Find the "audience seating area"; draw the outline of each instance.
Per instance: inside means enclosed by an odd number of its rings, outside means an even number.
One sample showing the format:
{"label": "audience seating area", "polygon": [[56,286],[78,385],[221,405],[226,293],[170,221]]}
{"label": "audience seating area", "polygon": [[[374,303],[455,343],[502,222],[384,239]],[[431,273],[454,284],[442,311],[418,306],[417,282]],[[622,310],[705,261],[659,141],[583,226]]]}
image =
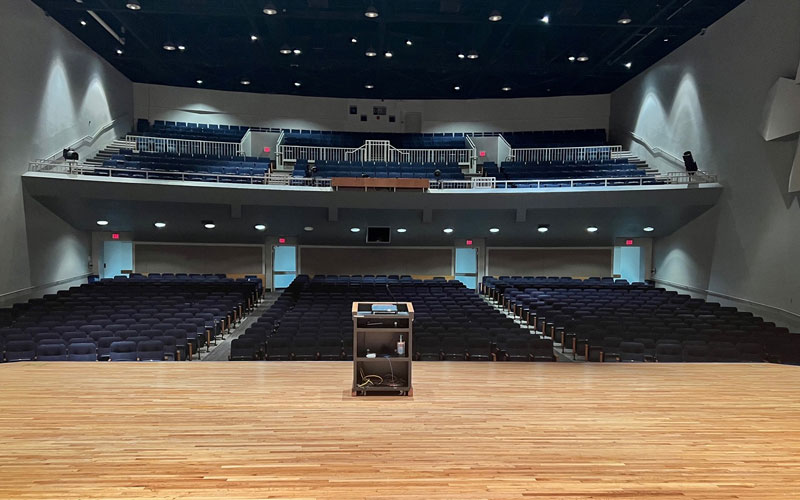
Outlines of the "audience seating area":
{"label": "audience seating area", "polygon": [[225,335],[244,315],[253,308],[263,292],[261,280],[255,276],[234,280],[221,275],[152,274],[145,276],[134,274],[130,278],[123,276],[99,280],[14,306],[11,310],[12,324],[0,329],[0,346],[3,361],[127,361],[185,360]]}
{"label": "audience seating area", "polygon": [[239,142],[250,127],[243,126],[191,123],[157,120],[151,125],[147,119],[138,119],[137,124],[137,134],[143,136],[221,142]]}
{"label": "audience seating area", "polygon": [[515,132],[502,132],[501,134],[512,148],[538,148],[561,147],[574,147],[590,145],[594,146],[606,144],[606,133],[604,129],[588,129],[584,130],[533,131]]}
{"label": "audience seating area", "polygon": [[[438,169],[440,173],[439,179],[462,180],[464,176],[460,167],[457,163],[407,163],[374,161],[358,162],[350,162],[330,160],[316,160],[312,168],[306,160],[297,160],[292,175],[296,177],[320,177],[324,178],[343,177],[411,178],[428,178],[433,179],[437,178],[435,173]],[[316,171],[312,172],[314,166]]]}
{"label": "audience seating area", "polygon": [[95,175],[119,177],[160,179],[170,180],[213,181],[236,183],[255,183],[254,177],[264,177],[269,170],[270,160],[266,157],[224,156],[208,154],[183,154],[171,153],[135,152],[129,149],[121,149],[118,154],[112,155],[111,159],[103,161],[103,167],[116,169],[111,171],[100,168],[95,169]]}
{"label": "audience seating area", "polygon": [[398,149],[468,149],[464,134],[444,133],[413,134],[391,133],[371,133],[299,130],[288,130],[284,134],[282,145],[310,146],[315,147],[330,147],[357,148],[363,145],[368,140],[389,140],[392,146]]}
{"label": "audience seating area", "polygon": [[301,275],[285,290],[277,301],[241,336],[232,342],[231,360],[352,360],[353,327],[351,309],[353,301],[411,301],[415,309],[414,333],[409,352],[418,360],[473,360],[554,361],[552,340],[534,334],[497,310],[460,282],[439,278],[423,281],[407,276],[316,276],[312,278]]}
{"label": "audience seating area", "polygon": [[[629,163],[627,158],[620,159],[598,160],[591,161],[585,160],[571,162],[555,161],[525,162],[502,162],[500,169],[494,162],[488,162],[484,164],[484,175],[488,177],[494,177],[500,180],[545,180],[552,179],[553,182],[543,183],[543,187],[566,187],[571,185],[566,179],[584,179],[573,184],[579,186],[602,186],[606,183],[600,179],[614,179],[607,182],[611,185],[639,185],[640,183],[648,185],[662,184],[664,182],[638,168],[636,164]],[[517,187],[537,187],[524,183],[513,183]]]}
{"label": "audience seating area", "polygon": [[516,317],[560,343],[562,352],[571,351],[574,357],[592,361],[643,361],[676,362],[680,361],[747,362],[765,361],[796,364],[800,363],[800,336],[746,312],[641,283],[629,284],[623,280],[592,278],[583,281],[570,278],[505,276],[500,278],[486,277],[482,284],[482,292]]}

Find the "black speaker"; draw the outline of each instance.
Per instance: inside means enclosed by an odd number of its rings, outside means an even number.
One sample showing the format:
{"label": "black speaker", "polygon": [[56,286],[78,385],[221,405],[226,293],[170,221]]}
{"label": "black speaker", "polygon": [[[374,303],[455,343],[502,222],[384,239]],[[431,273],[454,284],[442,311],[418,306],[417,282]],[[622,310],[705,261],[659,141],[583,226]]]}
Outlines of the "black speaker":
{"label": "black speaker", "polygon": [[687,151],[683,153],[683,159],[685,166],[687,172],[698,172],[698,166],[693,157],[691,151]]}
{"label": "black speaker", "polygon": [[78,161],[79,159],[79,154],[75,151],[71,149],[67,148],[63,150],[63,156],[65,160],[71,160]]}

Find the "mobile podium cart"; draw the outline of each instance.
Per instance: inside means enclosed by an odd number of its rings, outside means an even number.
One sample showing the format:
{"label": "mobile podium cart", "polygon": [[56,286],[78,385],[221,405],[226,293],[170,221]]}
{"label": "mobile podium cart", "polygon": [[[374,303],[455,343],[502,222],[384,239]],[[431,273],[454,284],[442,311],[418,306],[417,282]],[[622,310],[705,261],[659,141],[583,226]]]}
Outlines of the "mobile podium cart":
{"label": "mobile podium cart", "polygon": [[353,377],[352,396],[374,394],[412,396],[413,392],[411,380],[412,372],[412,328],[414,313],[413,305],[409,302],[354,302],[352,306],[353,330]]}

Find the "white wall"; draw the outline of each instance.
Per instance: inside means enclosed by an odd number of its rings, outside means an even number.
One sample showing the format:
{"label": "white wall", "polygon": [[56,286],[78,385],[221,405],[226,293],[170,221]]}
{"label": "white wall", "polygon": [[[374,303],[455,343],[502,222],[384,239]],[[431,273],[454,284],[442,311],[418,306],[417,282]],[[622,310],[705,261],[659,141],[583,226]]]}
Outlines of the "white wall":
{"label": "white wall", "polygon": [[719,174],[725,189],[717,206],[680,230],[655,242],[654,255],[655,278],[707,296],[711,300],[726,302],[794,326],[800,326],[800,209],[797,197],[786,192],[796,145],[796,136],[790,140],[766,143],[759,134],[770,88],[779,77],[795,77],[800,57],[800,0],[748,0],[707,30],[612,94],[611,137],[663,169],[680,168],[664,160],[662,155],[651,156],[648,149],[630,135],[631,131],[648,144],[678,156],[690,149],[701,169]]}
{"label": "white wall", "polygon": [[[356,131],[405,132],[404,119],[405,113],[418,112],[422,113],[422,132],[511,131],[608,128],[610,95],[511,99],[454,100],[377,100],[309,97],[218,91],[195,88],[183,88],[136,83],[134,87],[135,117],[163,120],[255,126],[271,128],[290,128]],[[377,120],[372,114],[372,106],[387,106],[387,115]],[[356,105],[360,114],[368,114],[368,122],[361,122],[358,115],[349,115],[350,105]],[[397,116],[397,123],[389,123],[388,114]]]}
{"label": "white wall", "polygon": [[[73,228],[23,192],[21,178],[30,160],[47,157],[85,137],[104,131],[84,152],[94,149],[114,136],[123,134],[130,128],[132,113],[132,86],[128,80],[28,0],[3,0],[0,4],[0,61],[4,62],[0,82],[0,219],[3,235],[0,245],[0,301],[22,300],[30,293],[41,293],[54,283],[88,273],[89,235]],[[104,127],[116,119],[114,126]]]}

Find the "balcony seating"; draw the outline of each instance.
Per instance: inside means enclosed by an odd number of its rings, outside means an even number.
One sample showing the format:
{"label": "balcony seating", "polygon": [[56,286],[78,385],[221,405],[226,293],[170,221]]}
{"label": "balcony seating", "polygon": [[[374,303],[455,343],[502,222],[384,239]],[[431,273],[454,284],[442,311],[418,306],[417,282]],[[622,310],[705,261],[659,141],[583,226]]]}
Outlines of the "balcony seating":
{"label": "balcony seating", "polygon": [[604,160],[564,162],[560,161],[524,162],[502,162],[500,168],[493,162],[484,163],[484,175],[488,177],[494,177],[499,180],[538,180],[551,182],[543,182],[539,185],[533,183],[517,182],[511,183],[509,187],[567,187],[571,186],[570,179],[582,179],[571,185],[585,187],[607,185],[603,179],[610,179],[608,185],[651,185],[660,184],[664,182],[639,169],[635,164],[629,163],[627,158]]}
{"label": "balcony seating", "polygon": [[[103,161],[103,167],[95,170],[96,175],[120,177],[172,180],[204,181],[234,183],[260,183],[269,169],[269,158],[261,157],[227,156],[204,154],[187,154],[140,152],[136,153],[128,149],[121,149],[119,153],[112,155],[111,159]],[[107,168],[115,170],[105,170]]]}
{"label": "balcony seating", "polygon": [[388,140],[392,146],[398,149],[468,149],[464,134],[443,133],[417,134],[387,133],[372,133],[294,130],[284,131],[282,145],[324,147],[358,148],[368,140]]}
{"label": "balcony seating", "polygon": [[454,163],[408,163],[372,161],[364,162],[350,162],[330,160],[319,160],[315,161],[316,172],[311,173],[307,162],[303,160],[298,160],[292,175],[296,177],[314,176],[323,178],[344,177],[402,178],[422,178],[437,179],[435,173],[438,169],[440,173],[439,180],[463,180],[464,176],[458,164]]}
{"label": "balcony seating", "polygon": [[537,131],[511,132],[503,132],[502,135],[512,148],[540,148],[563,147],[573,147],[591,145],[606,145],[606,133],[604,129],[588,129],[586,130]]}
{"label": "balcony seating", "polygon": [[221,142],[240,142],[242,138],[249,128],[245,126],[204,124],[155,120],[152,126],[146,119],[138,119],[137,124],[137,135],[167,138]]}

